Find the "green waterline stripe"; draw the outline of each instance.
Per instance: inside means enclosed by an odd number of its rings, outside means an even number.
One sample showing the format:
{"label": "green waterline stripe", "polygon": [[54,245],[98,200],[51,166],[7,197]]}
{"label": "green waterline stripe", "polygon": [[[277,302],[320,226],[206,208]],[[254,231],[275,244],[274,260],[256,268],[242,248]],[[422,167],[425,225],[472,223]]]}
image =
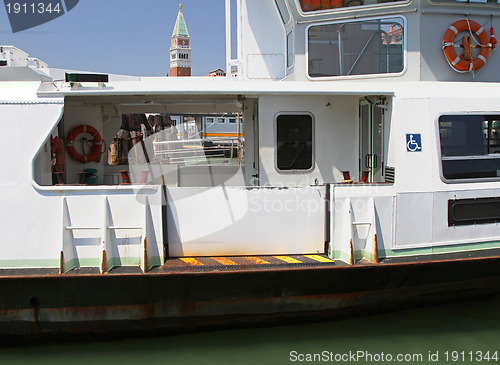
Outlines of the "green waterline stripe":
{"label": "green waterline stripe", "polygon": [[393,249],[378,250],[378,253],[380,258],[400,257],[420,255],[428,255],[463,252],[481,250],[492,249],[496,249],[500,248],[500,241],[490,241],[488,242],[484,242],[448,245],[444,246],[429,247],[391,250]]}
{"label": "green waterline stripe", "polygon": [[0,260],[0,268],[9,268],[7,269],[14,268],[59,268],[60,263],[60,259],[32,259],[34,260],[28,259],[21,259],[23,260],[15,259],[10,260]]}
{"label": "green waterline stripe", "polygon": [[350,255],[347,253],[343,251],[334,250],[331,258],[334,260],[338,260],[348,264],[350,263]]}

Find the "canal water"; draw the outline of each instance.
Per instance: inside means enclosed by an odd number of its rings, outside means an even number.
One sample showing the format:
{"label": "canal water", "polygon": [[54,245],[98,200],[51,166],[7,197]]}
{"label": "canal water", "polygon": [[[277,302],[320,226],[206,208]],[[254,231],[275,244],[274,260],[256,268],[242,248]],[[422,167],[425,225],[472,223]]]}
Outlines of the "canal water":
{"label": "canal water", "polygon": [[306,323],[267,327],[214,331],[171,336],[88,342],[51,343],[42,345],[0,346],[0,364],[86,364],[196,364],[298,364],[324,363],[339,364],[381,364],[385,363],[418,364],[495,364],[500,362],[500,296],[486,299],[426,307],[368,316],[317,323]]}

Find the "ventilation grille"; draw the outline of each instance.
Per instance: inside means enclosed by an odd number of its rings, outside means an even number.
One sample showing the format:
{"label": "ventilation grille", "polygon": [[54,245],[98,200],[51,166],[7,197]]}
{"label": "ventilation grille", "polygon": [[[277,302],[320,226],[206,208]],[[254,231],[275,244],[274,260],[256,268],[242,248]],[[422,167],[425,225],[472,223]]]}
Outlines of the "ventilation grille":
{"label": "ventilation grille", "polygon": [[388,183],[394,184],[395,180],[395,169],[394,167],[386,166],[385,169],[385,182]]}

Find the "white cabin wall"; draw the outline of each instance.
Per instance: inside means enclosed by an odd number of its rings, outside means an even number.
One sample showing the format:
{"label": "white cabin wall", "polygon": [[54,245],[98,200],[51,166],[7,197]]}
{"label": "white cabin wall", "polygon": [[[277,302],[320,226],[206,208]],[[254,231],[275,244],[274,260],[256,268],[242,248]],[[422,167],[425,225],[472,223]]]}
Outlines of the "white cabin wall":
{"label": "white cabin wall", "polygon": [[[359,152],[359,121],[358,112],[359,98],[355,96],[289,96],[264,96],[260,98],[259,107],[259,123],[260,185],[314,185],[316,178],[319,184],[339,182],[343,180],[341,170],[351,170],[351,176],[356,182],[359,178],[358,174]],[[276,170],[275,152],[276,137],[275,124],[275,116],[281,112],[311,113],[313,115],[314,131],[313,151],[314,157],[314,170],[306,172],[285,172]]]}
{"label": "white cabin wall", "polygon": [[[448,226],[448,200],[484,197],[496,197],[500,195],[500,181],[452,182],[445,183],[441,175],[441,154],[439,148],[439,135],[438,120],[441,115],[452,114],[500,114],[500,100],[493,98],[469,98],[465,96],[435,97],[439,94],[444,96],[447,92],[436,89],[427,98],[411,97],[394,98],[394,111],[392,128],[396,174],[396,204],[394,252],[404,255],[405,250],[418,248],[425,249],[440,247],[444,250],[477,249],[500,247],[500,232],[498,223],[457,226]],[[421,133],[422,145],[422,152],[408,152],[406,148],[406,133]]]}
{"label": "white cabin wall", "polygon": [[[455,7],[443,7],[443,5],[435,5],[422,1],[421,5],[422,11],[420,18],[420,25],[421,41],[419,45],[421,53],[421,80],[426,81],[455,81],[496,82],[500,81],[500,74],[497,67],[500,63],[500,57],[498,48],[493,50],[485,65],[476,74],[474,78],[472,73],[458,73],[451,68],[445,58],[442,48],[443,40],[446,30],[455,22],[466,17],[459,14],[459,8]],[[490,35],[490,16],[495,9],[494,13],[498,13],[499,7],[497,3],[489,6],[481,6],[472,6],[468,8],[460,8],[465,13],[470,13],[467,18],[477,22],[484,27]],[[498,30],[500,23],[495,16],[492,21]],[[452,14],[443,14],[444,9],[448,11],[453,12]],[[461,33],[456,39],[457,43],[462,37]],[[461,51],[457,49],[459,55]]]}
{"label": "white cabin wall", "polygon": [[286,65],[286,35],[284,27],[274,1],[260,0],[246,0],[242,2],[241,13],[241,30],[244,35],[241,39],[240,50],[240,64],[243,68],[238,70],[239,77],[245,79],[280,79],[285,77]]}
{"label": "white cabin wall", "polygon": [[[32,103],[0,103],[0,112],[3,121],[7,123],[11,131],[8,138],[0,145],[0,153],[7,158],[2,159],[4,172],[0,175],[0,228],[2,235],[0,242],[0,267],[4,268],[13,267],[58,267],[58,261],[60,249],[60,234],[56,227],[60,226],[60,215],[57,209],[52,209],[52,202],[57,201],[57,193],[45,197],[39,194],[32,185],[34,168],[33,161],[41,148],[42,152],[50,133],[61,116],[63,107],[62,100],[56,100],[45,103],[33,99]],[[0,93],[0,100],[4,100],[10,96]],[[47,167],[50,172],[50,160]]]}

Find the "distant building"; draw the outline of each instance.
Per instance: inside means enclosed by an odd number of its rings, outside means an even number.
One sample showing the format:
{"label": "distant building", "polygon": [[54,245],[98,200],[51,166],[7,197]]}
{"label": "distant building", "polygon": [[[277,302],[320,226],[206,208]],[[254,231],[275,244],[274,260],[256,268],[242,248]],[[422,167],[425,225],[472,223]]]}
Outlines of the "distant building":
{"label": "distant building", "polygon": [[221,77],[226,76],[226,75],[225,71],[219,68],[214,70],[213,70],[206,76],[212,76]]}
{"label": "distant building", "polygon": [[3,66],[17,67],[24,66],[29,66],[33,68],[42,69],[48,68],[48,64],[36,58],[31,57],[25,52],[13,46],[0,46],[0,67]]}
{"label": "distant building", "polygon": [[191,49],[189,43],[189,35],[182,11],[182,5],[180,5],[178,14],[171,39],[170,56],[170,76],[191,76]]}

